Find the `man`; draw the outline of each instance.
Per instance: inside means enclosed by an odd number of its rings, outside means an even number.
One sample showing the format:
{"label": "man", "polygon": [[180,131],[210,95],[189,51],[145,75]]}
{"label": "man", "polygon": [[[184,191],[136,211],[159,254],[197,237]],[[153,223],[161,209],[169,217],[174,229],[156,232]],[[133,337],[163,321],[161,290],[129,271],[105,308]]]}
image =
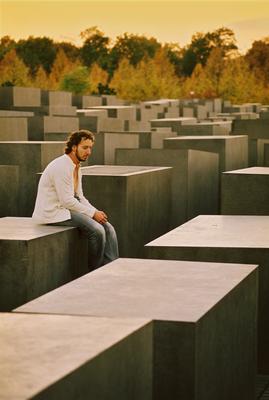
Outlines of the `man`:
{"label": "man", "polygon": [[94,143],[94,135],[89,131],[85,130],[82,130],[71,133],[66,143],[65,154],[57,158],[47,165],[43,173],[39,182],[35,208],[32,217],[37,223],[70,226],[78,227],[84,235],[87,235],[89,243],[89,263],[90,269],[99,267],[117,258],[118,258],[118,248],[117,237],[114,228],[108,221],[107,215],[102,211],[98,210],[92,205],[88,201],[84,196],[82,191],[80,162],[86,161],[91,154]]}

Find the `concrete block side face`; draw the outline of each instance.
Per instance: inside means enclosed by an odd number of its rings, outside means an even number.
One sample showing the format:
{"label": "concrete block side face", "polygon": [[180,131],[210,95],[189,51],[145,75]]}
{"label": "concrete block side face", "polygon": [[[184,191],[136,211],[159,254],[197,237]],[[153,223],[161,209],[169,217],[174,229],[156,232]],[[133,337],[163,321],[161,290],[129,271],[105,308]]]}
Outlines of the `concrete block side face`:
{"label": "concrete block side face", "polygon": [[88,259],[88,246],[87,239],[83,237],[77,229],[72,229],[50,236],[46,236],[41,239],[36,239],[29,242],[29,263],[27,269],[27,275],[26,279],[28,301],[44,294],[89,272]]}
{"label": "concrete block side face", "polygon": [[269,215],[269,205],[268,201],[269,191],[269,175],[243,174],[237,174],[223,174],[221,178],[221,213],[225,215]]}
{"label": "concrete block side face", "polygon": [[243,136],[239,138],[235,138],[228,140],[227,140],[225,148],[225,171],[228,171],[248,167],[248,138],[247,136]]}
{"label": "concrete block side face", "polygon": [[201,214],[217,214],[219,211],[219,155],[214,153],[195,151],[189,151],[188,170],[188,193],[187,197],[188,207],[188,212],[187,217],[190,219]]}
{"label": "concrete block side face", "polygon": [[28,140],[27,119],[27,118],[20,117],[16,118],[17,117],[1,117],[0,120],[0,141],[23,141]]}
{"label": "concrete block side face", "polygon": [[24,286],[24,281],[27,274],[28,256],[28,248],[26,242],[18,241],[14,241],[0,240],[1,267],[0,270],[0,311],[10,311],[14,308],[27,302],[27,289],[25,284]]}
{"label": "concrete block side face", "polygon": [[120,134],[114,133],[110,134],[108,133],[104,133],[104,164],[107,165],[114,165],[115,163],[115,150],[118,148],[138,148],[139,146],[139,138],[137,133],[137,135],[124,133],[125,134],[119,133]]}
{"label": "concrete block side face", "polygon": [[126,236],[128,229],[127,200],[127,194],[126,192],[127,188],[126,177],[114,176],[115,177],[105,176],[83,175],[82,179],[83,181],[83,188],[84,196],[97,208],[104,211],[108,216],[109,221],[114,227],[118,236],[120,255],[122,256],[127,253],[126,242]]}
{"label": "concrete block side face", "polygon": [[32,398],[35,400],[44,400],[48,399],[55,400],[61,399],[74,400],[93,399],[112,400],[116,399],[123,400],[152,400],[152,328],[150,323],[144,327],[133,333],[88,362],[81,366],[70,374],[53,384],[43,391]]}
{"label": "concrete block side face", "polygon": [[195,400],[195,388],[196,384],[195,379],[195,324],[190,323],[178,322],[154,321],[153,360],[153,399],[159,400],[174,399],[182,399]]}
{"label": "concrete block side face", "polygon": [[19,181],[19,166],[13,165],[0,165],[0,183],[1,181],[0,190],[0,217],[11,216],[18,216],[18,203]]}
{"label": "concrete block side face", "polygon": [[269,166],[269,144],[266,144],[265,142],[264,147],[263,162],[263,164],[261,165],[265,166]]}
{"label": "concrete block side face", "polygon": [[184,150],[145,149],[132,150],[118,149],[116,151],[116,165],[131,165],[173,167],[171,180],[172,184],[171,189],[172,201],[170,216],[170,227],[171,229],[181,224],[187,220],[187,188],[188,174],[187,170],[188,166],[188,151]]}
{"label": "concrete block side face", "polygon": [[50,162],[56,158],[64,154],[65,142],[57,143],[47,143],[45,142],[41,144],[41,170],[36,172],[43,172],[43,171]]}
{"label": "concrete block side face", "polygon": [[228,399],[235,400],[242,399],[251,400],[255,398],[256,358],[256,333],[257,311],[258,277],[258,270],[254,271],[230,292],[212,309],[202,318],[196,323],[196,398],[200,400],[224,400]]}
{"label": "concrete block side face", "polygon": [[5,240],[0,241],[1,256],[3,261],[0,270],[0,307],[1,311],[9,311],[70,281],[88,272],[87,253],[87,240],[80,237],[78,230],[74,229],[61,232],[57,234],[42,237],[31,241]]}
{"label": "concrete block side face", "polygon": [[41,90],[37,88],[29,88],[15,87],[13,88],[14,92],[13,99],[14,102],[14,106],[19,107],[25,107],[23,106],[32,107],[40,107],[41,105]]}
{"label": "concrete block side face", "polygon": [[28,118],[28,140],[33,141],[40,141],[44,140],[44,118],[39,116],[34,116],[36,117],[32,117]]}
{"label": "concrete block side face", "polygon": [[128,232],[125,233],[125,239],[128,244],[128,251],[126,256],[131,257],[141,257],[145,256],[145,252],[144,245],[150,241],[165,233],[169,230],[170,220],[169,216],[171,208],[171,181],[172,169],[156,171],[130,177],[127,182],[127,206]]}

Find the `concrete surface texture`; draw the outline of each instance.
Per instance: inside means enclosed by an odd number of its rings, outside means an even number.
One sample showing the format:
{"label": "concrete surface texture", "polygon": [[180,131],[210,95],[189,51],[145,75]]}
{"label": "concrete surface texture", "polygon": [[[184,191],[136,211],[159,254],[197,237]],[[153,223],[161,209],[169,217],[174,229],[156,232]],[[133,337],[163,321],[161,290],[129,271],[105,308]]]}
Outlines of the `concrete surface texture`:
{"label": "concrete surface texture", "polygon": [[24,107],[41,107],[41,90],[37,88],[12,87],[11,87],[0,87],[0,100],[1,108]]}
{"label": "concrete surface texture", "polygon": [[212,153],[193,150],[152,149],[116,149],[116,164],[121,165],[168,166],[173,167],[171,191],[172,199],[171,212],[169,213],[170,223],[170,228],[175,227],[193,217],[200,214],[217,213],[219,208],[218,190],[219,182],[219,162],[218,155]]}
{"label": "concrete surface texture", "polygon": [[0,188],[0,217],[13,216],[18,215],[18,204],[19,182],[19,166],[13,165],[0,165],[0,183],[1,181]]}
{"label": "concrete surface texture", "polygon": [[110,400],[115,399],[152,400],[152,325],[145,319],[92,318],[88,317],[43,315],[8,314],[1,313],[0,318],[1,352],[0,357],[0,399],[61,399],[74,400],[88,398]]}
{"label": "concrete surface texture", "polygon": [[53,133],[61,133],[68,134],[73,131],[79,129],[79,121],[77,117],[52,116],[36,116],[28,119],[28,140],[33,141],[44,140],[44,134],[52,132]]}
{"label": "concrete surface texture", "polygon": [[87,248],[87,240],[81,237],[77,229],[57,226],[37,225],[33,223],[31,218],[0,218],[0,249],[1,257],[0,280],[0,311],[8,311],[59,286],[88,272]]}
{"label": "concrete surface texture", "polygon": [[20,140],[21,141],[28,140],[28,129],[27,118],[21,117],[1,117],[0,120],[0,141],[16,141]]}
{"label": "concrete surface texture", "polygon": [[[55,158],[63,154],[64,144],[63,142],[29,142],[25,141],[21,142],[13,142],[0,142],[0,158],[2,164],[19,166],[19,184],[17,201],[18,209],[18,213],[14,216],[31,216],[34,208],[34,204],[37,190],[37,179],[36,174],[43,171],[47,164]],[[3,201],[0,197],[0,204]]]}
{"label": "concrete surface texture", "polygon": [[268,200],[269,196],[269,167],[251,167],[223,173],[221,180],[221,213],[228,215],[269,215],[269,204]]}
{"label": "concrete surface texture", "polygon": [[[167,167],[146,167],[124,166],[94,166],[82,168],[83,180],[83,189],[85,197],[94,205],[99,209],[103,210],[107,213],[109,220],[115,228],[118,236],[120,255],[123,257],[142,257],[144,254],[144,245],[148,242],[148,238],[155,238],[169,230],[169,214],[171,206],[171,197],[170,193],[172,168]],[[160,206],[162,210],[160,213]]]}
{"label": "concrete surface texture", "polygon": [[265,216],[237,216],[215,215],[200,215],[148,244],[147,245],[149,259],[150,258],[214,262],[247,263],[259,264],[259,309],[258,332],[258,364],[259,372],[264,373],[269,372],[269,345],[268,341],[269,329],[269,294],[268,290],[269,278],[269,240],[268,236],[269,224],[269,217]]}
{"label": "concrete surface texture", "polygon": [[176,118],[164,119],[165,118],[154,119],[150,121],[151,125],[151,128],[162,127],[167,127],[172,129],[172,131],[179,133],[180,131],[180,127],[183,125],[195,123],[197,120],[196,118],[190,117],[180,117]]}
{"label": "concrete surface texture", "polygon": [[155,320],[154,332],[153,379],[153,398],[160,399],[174,398],[195,399],[253,399],[255,374],[255,355],[256,347],[255,336],[256,328],[257,270],[255,266],[208,263],[197,263],[159,260],[119,259],[110,264],[82,277],[15,310],[15,312],[76,315],[86,315],[115,318],[146,318]]}
{"label": "concrete surface texture", "polygon": [[164,148],[175,149],[189,149],[213,152],[219,154],[219,171],[221,172],[235,169],[248,167],[248,138],[246,135],[232,136],[225,136],[182,136],[174,138],[169,138],[164,140]]}

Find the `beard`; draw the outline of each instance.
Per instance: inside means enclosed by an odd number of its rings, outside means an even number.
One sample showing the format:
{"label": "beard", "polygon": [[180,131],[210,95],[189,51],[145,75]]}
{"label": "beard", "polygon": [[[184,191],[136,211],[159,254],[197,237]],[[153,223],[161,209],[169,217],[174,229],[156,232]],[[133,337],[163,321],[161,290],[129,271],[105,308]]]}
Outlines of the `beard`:
{"label": "beard", "polygon": [[76,151],[76,158],[77,158],[79,162],[83,162],[84,161],[88,158],[87,157],[83,158],[80,157],[77,150]]}

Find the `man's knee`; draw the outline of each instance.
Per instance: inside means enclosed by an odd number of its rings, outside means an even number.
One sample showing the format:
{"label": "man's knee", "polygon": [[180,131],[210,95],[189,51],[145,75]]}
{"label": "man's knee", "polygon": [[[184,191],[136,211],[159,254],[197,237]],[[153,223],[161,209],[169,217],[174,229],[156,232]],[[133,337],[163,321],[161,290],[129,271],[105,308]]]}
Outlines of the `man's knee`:
{"label": "man's knee", "polygon": [[106,233],[104,227],[100,224],[96,225],[96,226],[94,230],[93,235],[96,239],[97,240],[99,241],[97,242],[105,242],[106,238]]}

